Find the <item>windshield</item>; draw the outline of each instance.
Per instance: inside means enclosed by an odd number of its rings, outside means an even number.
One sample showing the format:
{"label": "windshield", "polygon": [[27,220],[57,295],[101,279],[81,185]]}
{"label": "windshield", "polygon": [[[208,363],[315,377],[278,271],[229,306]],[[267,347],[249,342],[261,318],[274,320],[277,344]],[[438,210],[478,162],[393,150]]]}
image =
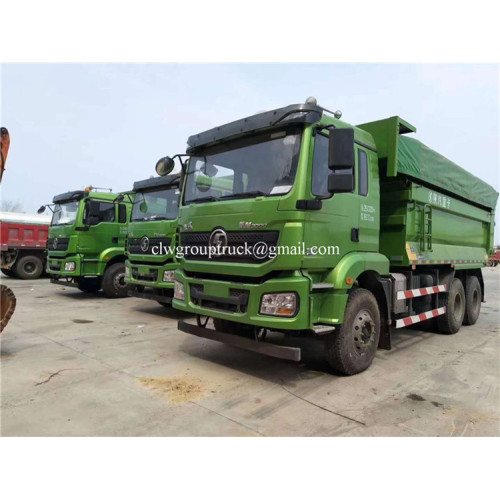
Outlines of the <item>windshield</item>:
{"label": "windshield", "polygon": [[74,223],[76,219],[78,211],[79,203],[78,201],[56,204],[55,203],[53,210],[53,214],[51,224],[52,226],[61,225],[70,225]]}
{"label": "windshield", "polygon": [[205,155],[195,154],[190,159],[185,187],[184,203],[211,201],[220,199],[280,195],[288,193],[292,188],[296,173],[300,146],[300,132],[295,129],[262,135],[258,137],[247,138],[233,142],[230,148],[228,144],[210,148]]}
{"label": "windshield", "polygon": [[178,188],[172,189],[157,190],[149,192],[137,192],[132,211],[131,221],[169,220],[173,220],[177,218],[178,214],[178,203],[180,192]]}

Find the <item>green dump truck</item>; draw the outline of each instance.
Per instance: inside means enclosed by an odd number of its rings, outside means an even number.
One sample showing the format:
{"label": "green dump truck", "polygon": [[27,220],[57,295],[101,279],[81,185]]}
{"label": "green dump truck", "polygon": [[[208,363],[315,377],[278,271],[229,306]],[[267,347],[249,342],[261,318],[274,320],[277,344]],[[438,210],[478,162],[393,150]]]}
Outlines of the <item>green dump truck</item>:
{"label": "green dump truck", "polygon": [[125,281],[129,284],[129,295],[142,298],[155,300],[162,305],[170,306],[172,302],[174,282],[174,272],[178,266],[175,260],[175,236],[177,228],[178,206],[180,192],[179,187],[180,175],[170,175],[166,177],[159,177],[148,179],[134,183],[133,190],[135,194],[135,199],[128,228],[126,251],[127,256]]}
{"label": "green dump truck", "polygon": [[[300,360],[300,348],[270,340],[269,330],[324,340],[324,354],[335,371],[351,375],[369,368],[377,348],[391,349],[391,330],[429,320],[431,328],[452,335],[463,325],[476,323],[485,293],[481,271],[493,246],[494,211],[498,194],[493,188],[408,135],[417,129],[397,116],[353,127],[340,119],[341,112],[329,113],[311,98],[304,104],[293,105],[248,117],[190,137],[179,216],[180,243],[183,253],[175,278],[174,307],[197,315],[197,325],[180,320],[179,330],[284,359]],[[213,318],[214,329],[207,324]]]}
{"label": "green dump truck", "polygon": [[[127,232],[127,223],[132,207],[130,201],[124,200],[120,203],[113,203],[118,194],[99,192],[88,188],[85,190],[73,191],[55,196],[51,208],[53,212],[47,243],[47,272],[51,277],[51,283],[79,288],[83,292],[96,293],[102,288],[106,296],[110,298],[126,297],[128,287],[125,281],[125,240]],[[39,210],[40,214],[46,207],[42,206]]]}

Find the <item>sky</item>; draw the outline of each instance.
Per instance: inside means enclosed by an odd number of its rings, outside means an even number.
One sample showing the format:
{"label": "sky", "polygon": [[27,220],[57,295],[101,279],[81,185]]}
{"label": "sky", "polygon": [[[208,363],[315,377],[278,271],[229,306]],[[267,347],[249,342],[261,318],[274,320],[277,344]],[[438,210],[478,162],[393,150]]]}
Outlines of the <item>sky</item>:
{"label": "sky", "polygon": [[[418,128],[416,138],[500,190],[499,143],[499,65],[457,64],[452,65],[416,64],[265,64],[3,64],[0,69],[0,124],[10,129],[11,147],[2,184],[2,198],[20,202],[25,213],[35,213],[39,206],[51,202],[53,195],[91,185],[120,191],[131,189],[133,182],[155,175],[154,166],[160,157],[184,152],[188,136],[227,122],[263,111],[305,101],[308,96],[315,96],[319,104],[330,110],[341,110],[345,121],[358,124],[398,115]],[[500,242],[498,213],[495,243]]]}

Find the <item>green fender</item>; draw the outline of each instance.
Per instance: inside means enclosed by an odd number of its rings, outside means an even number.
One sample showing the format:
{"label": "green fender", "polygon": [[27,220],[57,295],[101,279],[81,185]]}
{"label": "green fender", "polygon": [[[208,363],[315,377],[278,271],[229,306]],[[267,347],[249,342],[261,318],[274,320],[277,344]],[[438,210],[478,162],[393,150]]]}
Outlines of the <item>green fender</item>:
{"label": "green fender", "polygon": [[124,248],[116,247],[109,247],[104,250],[99,256],[99,274],[103,274],[108,262],[118,256],[123,256],[123,260],[125,261],[125,257]]}
{"label": "green fender", "polygon": [[[381,275],[389,273],[390,262],[386,256],[378,253],[360,253],[359,252],[346,254],[335,267],[327,276],[325,282],[334,284],[334,290],[350,289],[353,283],[363,272],[368,270],[375,271]],[[349,277],[353,280],[350,284],[345,283]]]}

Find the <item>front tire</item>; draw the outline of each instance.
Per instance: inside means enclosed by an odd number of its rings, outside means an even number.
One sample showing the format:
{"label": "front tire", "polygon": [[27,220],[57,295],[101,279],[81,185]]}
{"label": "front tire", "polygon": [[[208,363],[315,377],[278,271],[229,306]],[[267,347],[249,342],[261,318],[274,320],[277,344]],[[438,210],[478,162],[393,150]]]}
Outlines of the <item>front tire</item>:
{"label": "front tire", "polygon": [[102,287],[105,294],[108,298],[122,298],[128,296],[128,289],[129,285],[125,282],[125,262],[118,262],[107,268],[103,278]]}
{"label": "front tire", "polygon": [[5,276],[10,277],[15,277],[13,269],[6,269],[2,268],[1,271]]}
{"label": "front tire", "polygon": [[480,313],[482,292],[481,287],[479,280],[476,276],[468,276],[466,282],[465,312],[463,324],[468,325],[472,325],[476,323]]}
{"label": "front tire", "polygon": [[360,288],[351,292],[349,297],[344,315],[344,321],[339,330],[329,334],[325,337],[326,358],[331,367],[336,371],[346,375],[352,375],[364,371],[371,365],[377,349],[380,336],[380,313],[377,302],[373,294],[365,289]]}
{"label": "front tire", "polygon": [[34,255],[25,255],[17,260],[14,266],[14,276],[24,280],[38,279],[41,275],[43,271],[43,262],[38,256]]}
{"label": "front tire", "polygon": [[437,317],[438,329],[441,333],[448,334],[453,334],[458,332],[464,320],[465,312],[465,294],[462,282],[459,278],[454,278],[449,290],[445,313]]}

